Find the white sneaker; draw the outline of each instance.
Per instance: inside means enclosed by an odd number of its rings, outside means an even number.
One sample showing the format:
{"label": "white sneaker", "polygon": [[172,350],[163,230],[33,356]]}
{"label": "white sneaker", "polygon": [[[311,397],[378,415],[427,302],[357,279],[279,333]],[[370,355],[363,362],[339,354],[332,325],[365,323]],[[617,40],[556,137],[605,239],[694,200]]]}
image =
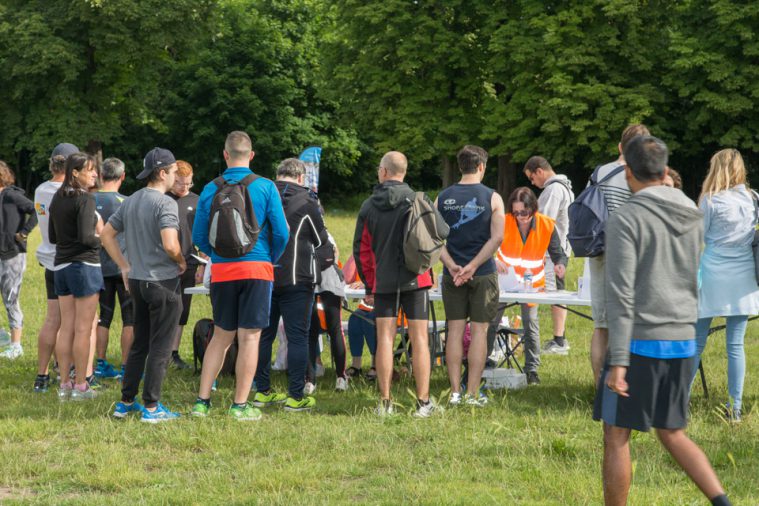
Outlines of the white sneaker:
{"label": "white sneaker", "polygon": [[22,356],[23,356],[23,349],[21,344],[16,343],[10,345],[7,349],[0,353],[0,357],[9,359],[14,360]]}
{"label": "white sneaker", "polygon": [[451,405],[455,406],[460,404],[462,399],[461,393],[459,392],[453,392],[455,393],[451,393],[449,400],[449,405]]}
{"label": "white sneaker", "polygon": [[336,383],[335,390],[341,392],[347,391],[348,387],[348,382],[347,378],[342,377],[338,377],[336,381]]}
{"label": "white sneaker", "polygon": [[565,343],[563,346],[557,343],[555,339],[551,339],[553,340],[548,341],[544,347],[542,352],[547,355],[552,354],[565,356],[569,354],[570,346],[568,340],[565,339]]}
{"label": "white sneaker", "polygon": [[380,417],[393,416],[395,412],[392,400],[380,400],[378,407],[374,410],[374,414]]}
{"label": "white sneaker", "polygon": [[469,406],[482,407],[486,406],[488,402],[488,398],[484,393],[480,392],[477,397],[467,394],[464,398],[464,403]]}
{"label": "white sneaker", "polygon": [[313,394],[316,390],[316,386],[315,384],[310,382],[306,382],[305,384],[304,391],[304,395],[308,396]]}
{"label": "white sneaker", "polygon": [[434,413],[443,411],[443,408],[437,406],[431,398],[426,404],[422,404],[421,402],[417,401],[417,409],[413,416],[417,418],[427,418],[433,415]]}

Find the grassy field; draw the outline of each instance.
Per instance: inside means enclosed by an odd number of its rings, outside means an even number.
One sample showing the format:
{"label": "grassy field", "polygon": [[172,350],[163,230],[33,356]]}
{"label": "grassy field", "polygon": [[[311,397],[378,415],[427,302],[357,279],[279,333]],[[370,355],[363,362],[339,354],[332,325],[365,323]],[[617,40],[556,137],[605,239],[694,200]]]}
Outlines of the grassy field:
{"label": "grassy field", "polygon": [[[401,416],[382,421],[371,414],[377,397],[374,385],[358,381],[343,395],[333,392],[334,372],[329,366],[316,394],[317,408],[310,414],[293,414],[273,409],[258,423],[235,423],[223,415],[231,400],[232,379],[224,377],[212,399],[216,409],[207,420],[184,417],[175,423],[153,426],[135,420],[117,421],[108,416],[120,395],[115,383],[93,403],[58,403],[55,392],[39,395],[31,391],[36,365],[36,340],[45,310],[43,272],[31,256],[21,295],[26,324],[23,340],[25,355],[15,362],[0,361],[0,502],[4,504],[239,504],[262,503],[309,504],[335,503],[514,504],[602,504],[600,473],[602,446],[600,425],[590,420],[593,391],[588,355],[591,324],[570,314],[567,331],[573,349],[567,357],[545,356],[541,370],[542,385],[519,391],[494,391],[487,409],[450,409],[429,420],[416,420],[407,415],[413,408],[413,382],[403,377],[393,393],[403,407]],[[731,427],[719,416],[717,407],[726,400],[726,364],[723,332],[713,336],[704,359],[712,398],[706,401],[700,387],[695,388],[689,433],[707,453],[735,504],[759,505],[758,468],[759,415],[756,411],[759,326],[752,322],[747,335],[747,374],[743,424]],[[634,476],[630,504],[706,504],[705,500],[649,433],[633,435]],[[197,392],[198,378],[191,372],[171,369],[164,387],[164,403],[186,414]],[[349,253],[354,225],[354,213],[341,212],[328,215],[327,223],[344,254]],[[434,396],[447,397],[447,378],[443,367],[434,369],[431,388]],[[190,322],[211,314],[206,297],[195,297]],[[109,361],[119,364],[119,321],[113,324]],[[542,339],[550,338],[549,308],[541,308]],[[186,359],[192,357],[190,328],[186,329],[181,352]],[[572,262],[568,286],[573,289],[581,264]],[[274,373],[276,387],[285,389],[286,375]],[[30,239],[32,251],[40,239],[36,230]],[[322,358],[330,365],[328,352]]]}

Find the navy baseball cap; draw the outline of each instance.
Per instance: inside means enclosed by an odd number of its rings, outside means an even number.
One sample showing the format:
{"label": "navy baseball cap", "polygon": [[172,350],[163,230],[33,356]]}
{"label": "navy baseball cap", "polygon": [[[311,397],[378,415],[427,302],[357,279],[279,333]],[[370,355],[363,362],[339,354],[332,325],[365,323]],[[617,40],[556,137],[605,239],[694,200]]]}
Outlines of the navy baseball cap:
{"label": "navy baseball cap", "polygon": [[147,179],[153,171],[176,163],[176,160],[172,152],[166,149],[158,147],[156,147],[147,153],[144,159],[143,170],[137,177],[138,180]]}
{"label": "navy baseball cap", "polygon": [[71,155],[80,151],[78,147],[70,143],[60,143],[56,145],[51,155],[51,159],[57,156],[62,156],[67,159]]}

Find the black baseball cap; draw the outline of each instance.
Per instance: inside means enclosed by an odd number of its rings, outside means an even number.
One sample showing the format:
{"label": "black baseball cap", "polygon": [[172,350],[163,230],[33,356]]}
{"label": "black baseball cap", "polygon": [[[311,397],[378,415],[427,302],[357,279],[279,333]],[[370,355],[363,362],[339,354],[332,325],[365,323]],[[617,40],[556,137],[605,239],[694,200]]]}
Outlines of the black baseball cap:
{"label": "black baseball cap", "polygon": [[156,147],[147,153],[144,159],[143,170],[137,177],[138,180],[147,179],[153,171],[176,163],[176,160],[172,152],[166,149],[158,147]]}
{"label": "black baseball cap", "polygon": [[78,147],[70,143],[60,143],[56,145],[51,155],[51,159],[57,156],[62,156],[67,159],[71,155],[80,151]]}

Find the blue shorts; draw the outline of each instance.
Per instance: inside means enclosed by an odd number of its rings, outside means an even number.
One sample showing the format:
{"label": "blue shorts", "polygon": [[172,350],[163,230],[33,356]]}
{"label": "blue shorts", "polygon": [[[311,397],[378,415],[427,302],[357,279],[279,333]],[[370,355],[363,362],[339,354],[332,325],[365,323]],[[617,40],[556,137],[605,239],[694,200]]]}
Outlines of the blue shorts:
{"label": "blue shorts", "polygon": [[231,331],[241,328],[248,329],[262,329],[269,326],[272,288],[273,284],[271,281],[255,279],[237,280],[211,283],[210,294],[213,313],[214,324],[224,330]]}
{"label": "blue shorts", "polygon": [[56,295],[61,296],[65,296],[72,295],[76,298],[84,297],[99,293],[104,287],[102,272],[100,266],[94,266],[79,262],[74,262],[68,266],[60,270],[54,271],[54,282]]}

